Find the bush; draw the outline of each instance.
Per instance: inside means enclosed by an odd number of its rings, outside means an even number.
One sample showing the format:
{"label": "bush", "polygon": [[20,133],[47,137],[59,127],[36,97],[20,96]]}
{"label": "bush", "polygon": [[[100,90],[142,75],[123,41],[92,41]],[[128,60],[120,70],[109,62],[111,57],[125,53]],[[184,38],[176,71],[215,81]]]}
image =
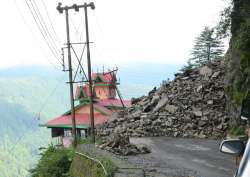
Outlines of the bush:
{"label": "bush", "polygon": [[68,174],[70,166],[72,161],[73,155],[74,154],[72,150],[68,149],[60,148],[56,148],[53,146],[49,146],[45,151],[40,154],[42,156],[41,157],[38,163],[35,168],[30,170],[31,176],[34,177],[66,177],[70,176]]}
{"label": "bush", "polygon": [[245,132],[243,127],[237,126],[239,127],[233,127],[229,130],[229,134],[232,136],[241,136],[245,135]]}

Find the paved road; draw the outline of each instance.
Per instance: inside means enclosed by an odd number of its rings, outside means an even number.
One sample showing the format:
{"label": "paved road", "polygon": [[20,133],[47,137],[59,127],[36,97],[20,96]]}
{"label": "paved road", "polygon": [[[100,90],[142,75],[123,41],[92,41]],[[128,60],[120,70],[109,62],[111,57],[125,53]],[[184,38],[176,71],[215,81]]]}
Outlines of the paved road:
{"label": "paved road", "polygon": [[146,171],[147,176],[162,177],[233,177],[233,175],[235,168],[234,158],[231,156],[223,154],[218,151],[220,142],[212,140],[192,139],[186,139],[163,137],[157,137],[155,138],[131,138],[131,142],[138,144],[144,144],[151,148],[152,153],[144,155],[131,156],[127,159],[130,163],[139,167],[143,167]]}

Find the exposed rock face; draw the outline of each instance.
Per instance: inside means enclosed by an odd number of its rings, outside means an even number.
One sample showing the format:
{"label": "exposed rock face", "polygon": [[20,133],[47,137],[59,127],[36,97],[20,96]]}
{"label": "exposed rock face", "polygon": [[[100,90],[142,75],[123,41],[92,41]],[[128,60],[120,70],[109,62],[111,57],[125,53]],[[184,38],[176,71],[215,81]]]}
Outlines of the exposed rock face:
{"label": "exposed rock face", "polygon": [[225,79],[226,83],[227,103],[227,111],[230,118],[230,122],[233,126],[237,126],[241,124],[240,115],[241,106],[242,102],[245,98],[249,92],[250,84],[250,67],[249,63],[250,55],[250,44],[249,40],[250,30],[245,30],[249,28],[249,24],[250,16],[246,15],[238,15],[240,14],[244,14],[249,11],[250,7],[250,1],[238,0],[233,0],[233,5],[232,14],[230,14],[231,18],[231,37],[230,41],[229,48],[226,55],[226,74]]}
{"label": "exposed rock face", "polygon": [[180,137],[219,138],[225,136],[226,130],[228,127],[228,118],[225,111],[226,103],[224,88],[224,62],[219,60],[214,60],[206,66],[189,71],[181,74],[177,74],[174,80],[164,84],[158,89],[154,88],[148,95],[132,100],[132,106],[119,113],[115,114],[109,122],[97,129],[98,134],[106,136],[114,132],[128,136],[133,136],[137,137],[146,136],[169,136]]}

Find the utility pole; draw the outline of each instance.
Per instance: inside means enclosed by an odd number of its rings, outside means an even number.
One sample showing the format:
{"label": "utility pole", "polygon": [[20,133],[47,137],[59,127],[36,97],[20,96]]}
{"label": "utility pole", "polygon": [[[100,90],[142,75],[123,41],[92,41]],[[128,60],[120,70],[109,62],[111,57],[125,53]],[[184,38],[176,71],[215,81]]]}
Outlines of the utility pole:
{"label": "utility pole", "polygon": [[[87,53],[88,72],[89,87],[90,95],[90,111],[91,127],[91,135],[92,143],[95,143],[95,137],[94,120],[94,116],[93,99],[93,90],[92,86],[91,69],[91,65],[90,54],[89,39],[88,22],[87,7],[88,7],[86,2],[84,5],[85,16],[86,36]],[[90,4],[92,9],[95,9],[94,3]]]}
{"label": "utility pole", "polygon": [[[89,40],[88,22],[87,9],[89,6],[92,10],[95,9],[95,6],[93,2],[92,2],[88,4],[86,3],[83,4],[85,5],[81,5],[73,4],[72,6],[68,6],[62,7],[62,4],[60,3],[58,4],[57,9],[60,12],[58,13],[63,13],[64,9],[65,11],[66,16],[67,36],[68,55],[69,65],[69,81],[71,86],[70,87],[71,97],[72,119],[74,135],[75,142],[77,142],[76,136],[75,119],[74,102],[72,76],[72,69],[71,62],[70,47],[71,43],[70,42],[69,28],[68,15],[68,10],[73,9],[78,12],[80,8],[84,8],[85,14],[86,37],[87,54],[88,72],[89,91],[90,93],[90,112],[91,132],[91,138],[93,143],[95,143],[95,138],[94,121],[94,117],[93,98],[93,91],[91,73],[91,66]],[[72,87],[72,91],[71,89]]]}
{"label": "utility pole", "polygon": [[75,116],[74,99],[73,83],[72,78],[72,67],[71,56],[71,52],[70,48],[71,48],[70,38],[69,25],[69,21],[68,12],[69,8],[67,8],[67,6],[63,8],[61,7],[61,3],[59,3],[57,7],[57,11],[58,9],[59,13],[63,13],[63,10],[65,10],[66,21],[66,25],[67,41],[68,59],[68,67],[69,75],[70,93],[71,111],[72,121],[72,125],[73,143],[73,147],[76,148],[77,144],[77,140],[76,125]]}

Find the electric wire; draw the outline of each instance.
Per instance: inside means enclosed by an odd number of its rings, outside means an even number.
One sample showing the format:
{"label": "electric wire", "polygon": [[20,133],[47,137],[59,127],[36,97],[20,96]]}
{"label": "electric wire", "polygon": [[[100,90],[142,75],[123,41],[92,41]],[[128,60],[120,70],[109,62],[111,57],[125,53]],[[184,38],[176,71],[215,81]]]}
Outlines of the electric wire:
{"label": "electric wire", "polygon": [[[33,5],[35,6],[37,13],[38,11],[38,19],[40,19],[41,23],[44,27],[46,33],[48,34],[49,38],[51,41],[57,52],[61,50],[58,50],[61,48],[57,46],[54,40],[54,39],[51,34],[46,24],[40,11],[35,0],[31,0],[30,0],[31,4],[35,4]],[[60,47],[60,43],[58,40],[59,45]],[[56,34],[55,36],[57,36]],[[32,2],[33,1],[33,3]]]}
{"label": "electric wire", "polygon": [[[78,39],[78,37],[79,31],[78,33],[77,28],[72,18],[70,17],[72,16],[69,16],[69,20],[73,27],[75,32],[74,34],[75,34],[76,39]],[[79,40],[79,42],[80,42],[80,41]]]}
{"label": "electric wire", "polygon": [[[21,141],[27,134],[24,133],[18,137],[17,138],[15,141],[15,143],[12,147],[8,149],[8,148],[6,149],[10,152],[14,151],[13,150]],[[19,120],[21,119],[17,116],[17,112],[15,110],[15,114],[13,111],[13,110],[10,112],[9,113],[18,120]],[[31,127],[32,126],[30,120],[28,123],[28,127]]]}
{"label": "electric wire", "polygon": [[[99,31],[99,32],[101,36],[99,39],[103,42],[102,43],[106,44],[108,42],[106,42],[107,40],[105,36],[104,31],[100,23],[100,21],[98,17],[98,16],[95,11],[93,11],[95,22]],[[101,56],[103,56],[104,52],[103,53],[104,49],[106,51],[106,55],[105,56],[109,58],[113,61],[114,61],[114,64],[117,63],[117,59],[116,59],[111,55],[110,54],[110,49],[106,46],[108,45],[103,46],[103,44],[98,45],[101,46],[101,50],[97,51],[96,49],[96,53],[97,53]]]}
{"label": "electric wire", "polygon": [[52,22],[52,20],[49,13],[47,9],[47,7],[44,1],[45,0],[42,0],[42,3],[48,18],[52,29],[55,36],[59,45],[61,44],[61,41],[59,37],[56,32],[56,31]]}
{"label": "electric wire", "polygon": [[[37,115],[39,115],[39,119],[37,118],[33,119],[36,120],[36,124],[39,126],[40,116],[41,111],[42,111],[48,102],[49,98],[53,95],[58,88],[61,82],[61,79],[66,76],[62,75],[64,76],[60,77],[57,81],[59,82],[56,85],[51,91],[47,97],[39,110]],[[19,136],[15,142],[15,146],[14,144],[12,148],[11,146],[11,149],[9,149],[10,152],[13,151],[13,150],[21,141],[26,135],[27,134],[21,134],[23,135]],[[19,119],[14,112],[10,112],[18,121]],[[32,126],[30,122],[29,123],[29,127],[31,127]]]}
{"label": "electric wire", "polygon": [[13,0],[14,3],[16,7],[19,14],[27,28],[31,34],[32,34],[33,38],[37,44],[37,45],[41,51],[45,58],[53,68],[57,70],[62,70],[58,68],[55,64],[51,62],[44,50],[39,43],[36,37],[36,36],[30,26],[25,19],[25,18],[23,14],[16,1],[17,0]]}
{"label": "electric wire", "polygon": [[[48,95],[40,108],[37,113],[38,113],[39,116],[40,116],[40,115],[43,109],[44,109],[48,102],[49,98],[51,98],[51,97],[55,92],[58,88],[60,84],[62,81],[62,79],[66,76],[63,75],[60,79],[56,80],[58,81],[56,85],[52,90],[49,95]],[[40,120],[40,117],[39,118],[38,116],[39,120]]]}
{"label": "electric wire", "polygon": [[[78,27],[77,28],[78,33],[80,30],[81,25],[82,27],[83,21],[83,15],[81,15],[81,16]],[[83,26],[83,28],[84,28],[84,27]]]}
{"label": "electric wire", "polygon": [[47,26],[38,7],[36,2],[34,0],[30,0],[31,5],[41,25],[44,30],[44,31],[47,36],[49,41],[51,42],[52,46],[57,54],[58,55],[60,55],[60,52],[57,51],[60,51],[59,48],[54,41],[54,40],[50,32],[49,31]]}
{"label": "electric wire", "polygon": [[47,45],[54,57],[58,60],[60,64],[62,64],[60,60],[58,58],[54,51],[51,47],[51,46],[41,28],[38,21],[37,20],[33,11],[27,0],[25,0],[25,2],[34,20],[39,30],[39,31],[41,34]]}
{"label": "electric wire", "polygon": [[25,0],[25,2],[34,20],[38,28],[46,43],[54,57],[57,59],[57,58],[56,54],[55,54],[53,49],[51,47],[48,41],[47,40],[47,39],[42,31],[42,30],[33,12],[27,0]]}
{"label": "electric wire", "polygon": [[[37,5],[34,1],[30,0],[31,7],[29,4],[27,1],[28,0],[25,0],[26,5],[27,5],[32,16],[38,28],[44,39],[50,50],[56,59],[58,59],[56,55],[58,55],[58,52],[56,48],[57,47],[44,21]],[[58,87],[61,80],[60,80],[52,91],[49,95],[45,100],[38,112],[40,116],[41,111],[43,110],[47,103],[47,102],[51,95],[53,95]],[[55,34],[55,36],[57,36],[54,28],[52,22],[50,18],[47,9],[46,12],[50,21],[51,25]],[[23,135],[18,138],[17,142],[20,142],[21,140],[25,135],[24,133]],[[78,68],[80,64],[80,63],[79,59],[74,49],[73,48],[74,53],[77,58],[79,63]],[[80,59],[81,61],[84,52],[85,46],[84,47]],[[11,152],[13,149],[18,143],[17,143],[11,148]],[[86,76],[86,75],[82,67],[82,71],[84,72],[85,78]],[[43,4],[46,10],[46,8],[44,2],[43,3]],[[75,27],[76,32],[78,32],[78,31]],[[60,60],[58,60],[61,64],[62,64]],[[59,44],[61,42],[58,40]],[[60,39],[57,37],[55,38]],[[36,11],[37,9],[37,13]],[[40,22],[40,26],[39,24]],[[44,33],[45,31],[45,35]],[[23,16],[22,17],[23,19]]]}

